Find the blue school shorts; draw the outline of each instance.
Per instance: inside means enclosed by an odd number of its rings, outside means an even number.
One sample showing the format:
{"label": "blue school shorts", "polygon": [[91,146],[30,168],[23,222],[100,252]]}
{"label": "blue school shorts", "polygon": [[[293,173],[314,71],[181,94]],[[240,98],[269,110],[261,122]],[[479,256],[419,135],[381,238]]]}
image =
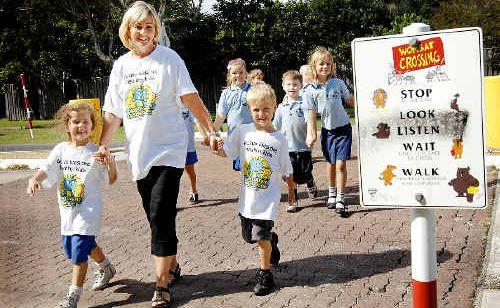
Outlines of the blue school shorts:
{"label": "blue school shorts", "polygon": [[95,236],[85,235],[81,235],[75,234],[77,235],[64,236],[66,235],[61,236],[62,245],[68,259],[71,259],[72,264],[77,264],[87,262],[92,249],[98,246],[97,245],[95,240]]}
{"label": "blue school shorts", "polygon": [[186,159],[185,165],[190,165],[194,164],[198,162],[197,152],[195,151],[191,152],[187,152]]}
{"label": "blue school shorts", "polygon": [[329,130],[322,128],[321,133],[321,146],[323,154],[325,158],[330,164],[334,164],[338,161],[342,161],[349,160],[351,155],[352,133],[352,128],[350,124],[349,124]]}

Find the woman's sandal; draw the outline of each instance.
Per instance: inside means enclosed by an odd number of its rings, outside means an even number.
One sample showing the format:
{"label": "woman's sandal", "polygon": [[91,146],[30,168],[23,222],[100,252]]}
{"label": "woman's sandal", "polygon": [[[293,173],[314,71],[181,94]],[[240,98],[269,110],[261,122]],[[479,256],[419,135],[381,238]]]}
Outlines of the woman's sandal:
{"label": "woman's sandal", "polygon": [[174,270],[170,270],[169,273],[173,278],[170,280],[170,284],[175,283],[179,281],[181,277],[181,269],[179,265],[179,263],[178,262]]}
{"label": "woman's sandal", "polygon": [[159,308],[164,308],[169,307],[170,304],[172,300],[172,296],[170,292],[170,288],[169,286],[165,287],[156,286],[152,300],[152,307]]}

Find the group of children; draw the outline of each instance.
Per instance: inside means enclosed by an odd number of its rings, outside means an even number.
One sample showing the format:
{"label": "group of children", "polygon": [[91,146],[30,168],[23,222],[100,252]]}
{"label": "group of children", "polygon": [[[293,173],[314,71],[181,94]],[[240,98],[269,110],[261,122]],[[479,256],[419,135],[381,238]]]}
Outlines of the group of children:
{"label": "group of children", "polygon": [[[228,134],[225,142],[218,138],[215,154],[232,158],[234,170],[241,171],[242,179],[240,195],[237,206],[244,240],[249,243],[257,243],[259,249],[260,265],[256,275],[255,295],[267,295],[274,289],[274,280],[270,268],[279,263],[278,235],[272,231],[277,214],[281,195],[280,183],[283,178],[288,186],[288,202],[287,213],[299,211],[297,185],[306,184],[309,198],[318,198],[318,191],[312,174],[313,166],[311,150],[317,138],[316,116],[321,114],[321,148],[327,163],[328,195],[326,206],[343,216],[347,211],[344,195],[347,174],[346,162],[350,157],[352,130],[343,103],[355,104],[344,82],[334,77],[334,62],[331,53],[323,47],[317,47],[311,56],[309,64],[301,67],[300,72],[292,70],[283,73],[282,84],[285,95],[282,103],[277,106],[275,93],[271,86],[262,81],[263,73],[257,70],[248,80],[245,61],[241,59],[231,60],[227,67],[227,86],[222,93],[218,105],[215,126],[218,130],[227,118]],[[60,143],[51,152],[45,165],[29,180],[27,193],[33,195],[45,178],[51,184],[58,183],[58,198],[61,220],[61,241],[66,254],[73,264],[72,284],[61,307],[75,307],[81,293],[88,266],[88,255],[97,262],[98,268],[93,289],[98,290],[104,288],[115,274],[116,270],[96,243],[95,236],[99,232],[102,207],[102,184],[106,182],[113,183],[117,176],[115,160],[111,154],[98,164],[94,153],[99,148],[89,140],[90,131],[96,126],[94,111],[89,104],[66,104],[59,113],[70,141]],[[195,149],[194,132],[195,119],[188,109],[181,109],[190,141],[187,150],[185,170],[190,179],[191,188],[189,203],[199,202],[194,165],[198,160]],[[207,134],[199,125],[199,130],[207,143]]]}

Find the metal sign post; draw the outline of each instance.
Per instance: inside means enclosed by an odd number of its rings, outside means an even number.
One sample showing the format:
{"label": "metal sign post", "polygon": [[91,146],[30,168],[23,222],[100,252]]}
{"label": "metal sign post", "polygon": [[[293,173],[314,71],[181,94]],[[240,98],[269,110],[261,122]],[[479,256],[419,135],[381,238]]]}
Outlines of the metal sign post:
{"label": "metal sign post", "polygon": [[403,34],[390,36],[355,39],[352,44],[356,108],[356,124],[358,131],[358,156],[360,180],[360,203],[366,207],[411,208],[411,243],[413,306],[418,308],[437,307],[437,273],[435,208],[480,209],[486,207],[487,201],[483,83],[482,46],[482,34],[480,28],[467,28],[432,31],[427,24],[413,24],[403,29]]}

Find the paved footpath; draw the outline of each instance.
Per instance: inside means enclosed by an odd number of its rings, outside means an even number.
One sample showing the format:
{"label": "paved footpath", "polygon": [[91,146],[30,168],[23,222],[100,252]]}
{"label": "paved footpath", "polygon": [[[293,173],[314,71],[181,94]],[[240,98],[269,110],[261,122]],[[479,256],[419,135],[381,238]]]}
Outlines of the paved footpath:
{"label": "paved footpath", "polygon": [[[276,225],[282,257],[281,265],[273,270],[279,289],[266,297],[255,297],[251,292],[258,259],[257,248],[244,243],[240,236],[239,221],[234,209],[239,189],[239,174],[230,170],[230,161],[212,155],[205,149],[200,149],[198,169],[199,191],[202,202],[193,206],[186,202],[188,187],[187,177],[183,177],[178,207],[177,229],[180,241],[179,258],[184,277],[173,289],[175,307],[411,307],[412,300],[410,250],[410,211],[406,209],[368,209],[359,207],[357,168],[357,160],[348,161],[348,200],[352,214],[349,218],[341,218],[324,206],[327,191],[325,175],[326,164],[316,148],[314,169],[321,195],[320,201],[300,200],[305,209],[297,213],[287,214],[283,202]],[[33,200],[24,194],[26,178],[0,186],[0,307],[53,307],[64,295],[70,281],[71,268],[64,256],[59,241],[59,219],[54,190],[40,191]],[[79,307],[150,307],[154,276],[153,266],[149,251],[149,229],[140,204],[139,196],[124,162],[119,162],[120,177],[118,183],[106,188],[102,235],[97,240],[117,268],[117,274],[110,287],[102,291],[90,291],[91,279],[86,282]],[[490,211],[438,210],[436,215],[438,266],[438,298],[440,307],[472,307],[475,290],[475,283],[482,261]],[[91,263],[89,279],[96,266]],[[301,197],[306,198],[303,187]]]}

